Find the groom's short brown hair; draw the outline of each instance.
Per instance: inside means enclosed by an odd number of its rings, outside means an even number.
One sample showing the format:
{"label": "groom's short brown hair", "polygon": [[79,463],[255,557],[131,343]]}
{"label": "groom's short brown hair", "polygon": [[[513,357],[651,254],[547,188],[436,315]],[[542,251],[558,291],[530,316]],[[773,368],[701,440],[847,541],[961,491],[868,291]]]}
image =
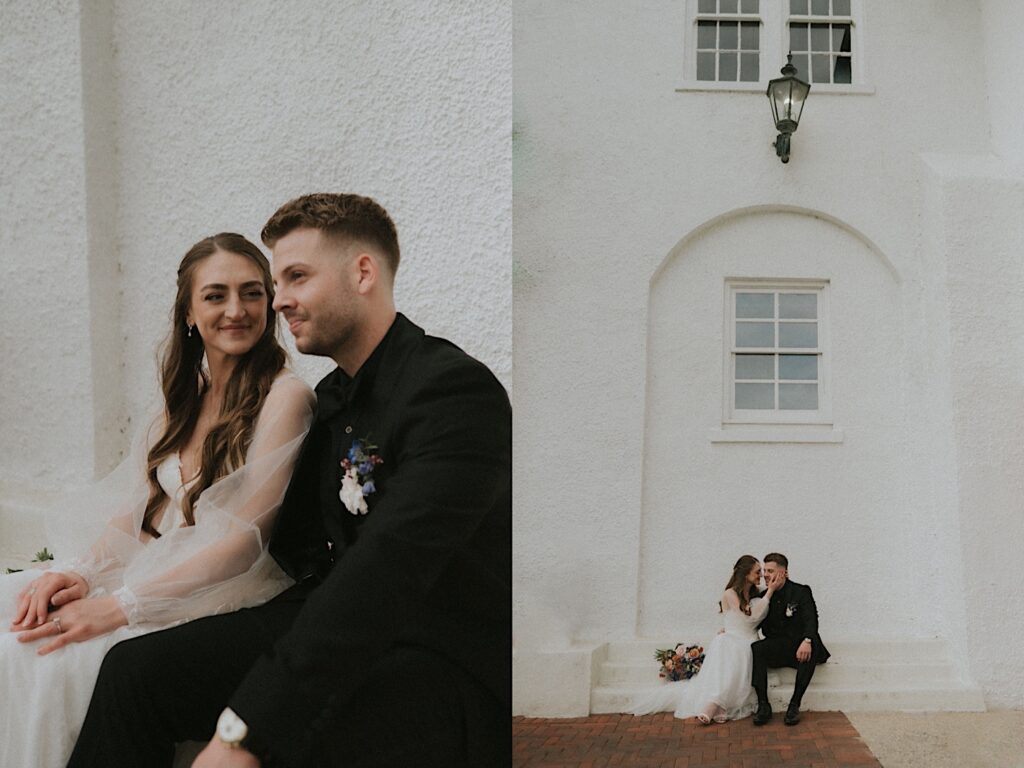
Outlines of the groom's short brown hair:
{"label": "groom's short brown hair", "polygon": [[782,554],[773,552],[764,556],[763,561],[764,563],[773,562],[788,570],[788,559]]}
{"label": "groom's short brown hair", "polygon": [[268,248],[273,248],[278,240],[298,228],[311,228],[320,230],[324,235],[336,241],[346,242],[350,240],[363,241],[380,249],[393,277],[399,267],[400,254],[396,227],[385,209],[371,198],[353,194],[331,193],[317,193],[303,196],[287,202],[276,211],[267,222],[261,233],[261,239]]}

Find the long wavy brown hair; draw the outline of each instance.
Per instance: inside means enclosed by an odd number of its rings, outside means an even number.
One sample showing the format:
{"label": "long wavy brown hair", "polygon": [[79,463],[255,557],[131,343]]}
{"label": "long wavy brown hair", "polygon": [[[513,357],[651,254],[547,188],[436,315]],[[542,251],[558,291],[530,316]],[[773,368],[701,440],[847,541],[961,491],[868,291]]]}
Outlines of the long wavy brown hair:
{"label": "long wavy brown hair", "polygon": [[[740,610],[749,616],[751,593],[755,586],[747,581],[750,571],[759,563],[756,557],[745,555],[739,558],[734,566],[732,574],[725,588],[727,590],[733,590],[738,595],[740,603]],[[722,607],[720,603],[720,612]]]}
{"label": "long wavy brown hair", "polygon": [[202,399],[211,382],[203,366],[205,347],[199,333],[189,335],[187,319],[190,308],[194,273],[200,263],[219,251],[240,255],[252,261],[260,271],[267,299],[267,321],[265,330],[255,345],[239,359],[227,383],[218,420],[210,430],[202,445],[199,477],[182,500],[186,526],[195,525],[194,508],[200,494],[217,480],[243,464],[258,414],[275,378],[285,365],[286,353],[277,340],[276,315],[272,307],[273,285],[268,261],[259,248],[244,237],[233,233],[221,233],[201,240],[191,247],[180,263],[177,274],[177,293],[172,313],[171,332],[164,346],[161,363],[161,383],[165,404],[165,430],[148,453],[147,470],[150,491],[141,528],[154,537],[161,536],[152,523],[169,499],[157,480],[157,467],[169,456],[183,448],[191,437],[199,416]]}

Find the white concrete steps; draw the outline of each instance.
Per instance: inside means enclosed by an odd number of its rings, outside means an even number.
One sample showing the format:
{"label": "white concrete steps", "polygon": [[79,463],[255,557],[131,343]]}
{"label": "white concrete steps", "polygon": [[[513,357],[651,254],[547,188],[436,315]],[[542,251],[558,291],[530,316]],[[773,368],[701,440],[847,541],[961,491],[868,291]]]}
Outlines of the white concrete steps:
{"label": "white concrete steps", "polygon": [[[959,681],[950,665],[936,662],[927,663],[881,664],[875,665],[853,664],[830,661],[826,664],[817,666],[813,682],[842,687],[871,683],[876,684],[895,683],[913,684],[917,681],[926,680],[936,683],[954,683]],[[651,686],[660,684],[657,662],[641,665],[607,662],[601,666],[601,684],[627,686],[639,684]],[[777,670],[783,682],[791,683],[795,675],[795,670]]]}
{"label": "white concrete steps", "polygon": [[[870,641],[827,641],[832,657],[828,664],[838,659],[882,664],[911,662],[926,658],[940,657],[945,661],[948,657],[946,643],[938,639],[920,639],[922,640]],[[639,662],[653,661],[654,649],[674,647],[675,643],[671,641],[645,640],[637,640],[608,643],[606,647],[606,657],[609,662]]]}
{"label": "white concrete steps", "polygon": [[[804,699],[806,709],[859,711],[985,711],[981,689],[965,680],[951,661],[944,641],[927,639],[867,642],[836,642],[828,644],[833,656],[828,663],[819,666]],[[591,694],[591,713],[627,712],[636,697],[661,684],[653,654],[655,649],[672,647],[673,643],[639,640],[613,643],[606,645]],[[769,672],[769,694],[774,707],[784,708],[792,693],[795,670],[781,669]]]}

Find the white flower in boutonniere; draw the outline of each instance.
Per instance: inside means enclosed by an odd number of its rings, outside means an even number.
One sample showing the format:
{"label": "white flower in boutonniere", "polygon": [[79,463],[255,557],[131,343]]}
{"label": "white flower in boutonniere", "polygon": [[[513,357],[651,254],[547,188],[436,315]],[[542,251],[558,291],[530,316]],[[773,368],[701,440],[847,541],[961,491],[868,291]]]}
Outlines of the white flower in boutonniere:
{"label": "white flower in boutonniere", "polygon": [[785,613],[786,617],[792,617],[798,608],[798,604],[794,603],[788,603],[786,607],[786,611]]}
{"label": "white flower in boutonniere", "polygon": [[345,459],[341,460],[340,464],[344,472],[341,483],[339,498],[351,514],[367,514],[368,510],[366,498],[376,491],[373,473],[375,467],[383,463],[383,459],[376,453],[377,446],[369,444],[366,440],[356,439],[352,444]]}

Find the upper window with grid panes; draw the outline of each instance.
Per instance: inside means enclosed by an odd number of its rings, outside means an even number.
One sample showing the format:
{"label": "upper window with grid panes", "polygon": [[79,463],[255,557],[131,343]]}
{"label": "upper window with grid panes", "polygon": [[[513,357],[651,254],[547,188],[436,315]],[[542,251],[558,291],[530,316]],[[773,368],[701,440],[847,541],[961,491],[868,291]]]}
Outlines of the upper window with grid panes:
{"label": "upper window with grid panes", "polygon": [[874,89],[865,80],[863,49],[862,0],[685,0],[687,26],[683,37],[685,53],[683,80],[678,90],[763,92],[768,80],[778,77],[788,53],[792,53],[798,76],[814,85],[816,93],[871,93]]}
{"label": "upper window with grid panes", "polygon": [[701,81],[738,82],[758,82],[760,78],[760,53],[761,19],[759,13],[760,0],[698,0],[696,54],[696,78]]}
{"label": "upper window with grid panes", "polygon": [[793,56],[792,62],[797,68],[799,77],[813,84],[849,84],[853,82],[852,42],[853,28],[851,0],[789,0],[788,30],[789,34],[789,49]]}

